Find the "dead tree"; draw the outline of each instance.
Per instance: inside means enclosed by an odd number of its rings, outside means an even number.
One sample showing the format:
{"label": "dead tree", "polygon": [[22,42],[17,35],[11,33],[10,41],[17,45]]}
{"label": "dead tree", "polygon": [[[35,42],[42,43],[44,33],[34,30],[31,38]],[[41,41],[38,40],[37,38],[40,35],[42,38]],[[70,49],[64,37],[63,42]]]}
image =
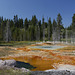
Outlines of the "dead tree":
{"label": "dead tree", "polygon": [[8,20],[6,25],[5,34],[5,41],[7,42],[11,41],[11,35],[10,24],[9,20]]}

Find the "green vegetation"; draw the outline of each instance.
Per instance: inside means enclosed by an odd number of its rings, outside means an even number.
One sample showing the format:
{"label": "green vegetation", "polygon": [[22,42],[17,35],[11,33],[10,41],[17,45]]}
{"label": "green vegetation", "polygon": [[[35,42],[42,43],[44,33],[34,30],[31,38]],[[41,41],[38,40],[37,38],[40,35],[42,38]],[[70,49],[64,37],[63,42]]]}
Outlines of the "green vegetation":
{"label": "green vegetation", "polygon": [[[11,46],[12,47],[13,46],[13,47],[22,47],[22,46],[27,46],[27,45],[35,44],[36,43],[36,41],[15,41],[15,42],[14,41],[10,41],[10,42],[4,42],[2,41],[0,42],[0,46]],[[37,41],[38,42],[38,41]]]}
{"label": "green vegetation", "polygon": [[[13,17],[15,18],[13,20],[9,19],[10,20],[6,19],[3,20],[3,17],[0,17],[0,40],[3,41],[7,42],[12,41],[38,41],[43,40],[44,41],[46,37],[46,40],[52,40],[50,38],[52,37],[53,27],[52,25],[54,24],[51,22],[51,18],[48,19],[48,22],[45,22],[44,16],[42,19],[42,23],[40,19],[39,21],[36,17],[36,15],[32,16],[32,18],[33,19],[29,20],[26,18],[24,21],[22,18],[18,18],[18,15],[17,15]],[[55,23],[60,24],[58,26],[57,26],[56,24],[56,29],[58,27],[59,26],[60,28],[61,23],[60,25],[61,21],[63,19],[60,19],[61,15],[59,13],[57,17],[57,22]],[[65,27],[61,26],[62,28],[61,29]]]}
{"label": "green vegetation", "polygon": [[9,69],[0,69],[0,75],[30,75],[30,72],[29,72],[25,73],[27,72],[22,72],[21,70]]}
{"label": "green vegetation", "polygon": [[72,25],[71,23],[70,27],[64,28],[62,21],[62,16],[61,18],[60,12],[57,16],[57,17],[56,21],[55,18],[52,23],[50,16],[48,19],[48,22],[45,22],[45,18],[43,16],[42,21],[37,19],[35,14],[33,17],[32,15],[32,19],[28,19],[27,17],[24,21],[22,18],[18,18],[18,15],[14,16],[13,20],[9,19],[9,20],[7,19],[3,19],[3,17],[0,17],[0,41],[10,42],[11,41],[15,41],[13,42],[18,41],[44,41],[46,40],[51,41],[49,40],[53,41],[51,40],[56,41],[61,41],[61,39],[65,39],[65,38],[69,37],[70,39],[75,37],[74,34],[75,36],[75,14],[73,15],[72,20]]}

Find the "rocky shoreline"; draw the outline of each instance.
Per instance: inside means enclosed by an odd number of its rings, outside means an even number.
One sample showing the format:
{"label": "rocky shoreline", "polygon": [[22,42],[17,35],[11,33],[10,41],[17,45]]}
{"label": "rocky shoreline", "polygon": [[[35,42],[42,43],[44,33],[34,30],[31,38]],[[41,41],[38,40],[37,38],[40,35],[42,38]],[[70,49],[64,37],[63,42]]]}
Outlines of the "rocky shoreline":
{"label": "rocky shoreline", "polygon": [[30,74],[28,75],[75,75],[75,70],[56,70],[44,71],[30,71],[30,70],[23,67],[19,68],[15,67],[16,63],[16,61],[14,60],[0,60],[0,69],[8,69],[8,70],[12,68],[15,70],[19,70],[24,73],[25,72],[26,73],[30,72]]}
{"label": "rocky shoreline", "polygon": [[0,61],[0,69],[5,69],[9,70],[10,69],[19,70],[23,72],[32,72],[30,70],[23,67],[20,68],[16,67],[15,68],[17,61],[13,60],[3,60],[5,61],[1,60]]}

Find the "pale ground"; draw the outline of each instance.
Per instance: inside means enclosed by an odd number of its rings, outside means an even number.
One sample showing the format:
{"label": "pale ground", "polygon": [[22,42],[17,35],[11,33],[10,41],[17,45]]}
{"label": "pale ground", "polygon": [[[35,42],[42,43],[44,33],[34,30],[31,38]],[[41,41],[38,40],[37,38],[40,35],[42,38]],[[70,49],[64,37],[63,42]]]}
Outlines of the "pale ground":
{"label": "pale ground", "polygon": [[66,64],[67,65],[63,64],[59,64],[58,66],[57,64],[57,69],[56,69],[44,70],[47,72],[54,70],[54,71],[57,70],[55,71],[62,70],[66,70],[71,71],[75,71],[75,66],[74,65],[70,65]]}

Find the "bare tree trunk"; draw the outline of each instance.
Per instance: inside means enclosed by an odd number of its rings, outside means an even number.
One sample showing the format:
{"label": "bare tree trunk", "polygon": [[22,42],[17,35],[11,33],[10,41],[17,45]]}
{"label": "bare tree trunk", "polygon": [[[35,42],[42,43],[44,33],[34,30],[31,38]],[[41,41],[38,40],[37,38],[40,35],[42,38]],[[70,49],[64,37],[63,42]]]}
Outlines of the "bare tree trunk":
{"label": "bare tree trunk", "polygon": [[40,41],[40,27],[38,25],[38,41]]}
{"label": "bare tree trunk", "polygon": [[50,25],[48,25],[48,40],[50,40]]}
{"label": "bare tree trunk", "polygon": [[5,41],[7,42],[11,41],[11,34],[10,25],[9,21],[7,21],[5,34],[6,34],[5,37]]}
{"label": "bare tree trunk", "polygon": [[43,41],[45,41],[45,24],[43,24]]}
{"label": "bare tree trunk", "polygon": [[65,34],[66,38],[66,43],[68,43],[67,38],[68,40],[67,34],[68,36],[67,31],[67,27],[66,29],[66,36]]}

